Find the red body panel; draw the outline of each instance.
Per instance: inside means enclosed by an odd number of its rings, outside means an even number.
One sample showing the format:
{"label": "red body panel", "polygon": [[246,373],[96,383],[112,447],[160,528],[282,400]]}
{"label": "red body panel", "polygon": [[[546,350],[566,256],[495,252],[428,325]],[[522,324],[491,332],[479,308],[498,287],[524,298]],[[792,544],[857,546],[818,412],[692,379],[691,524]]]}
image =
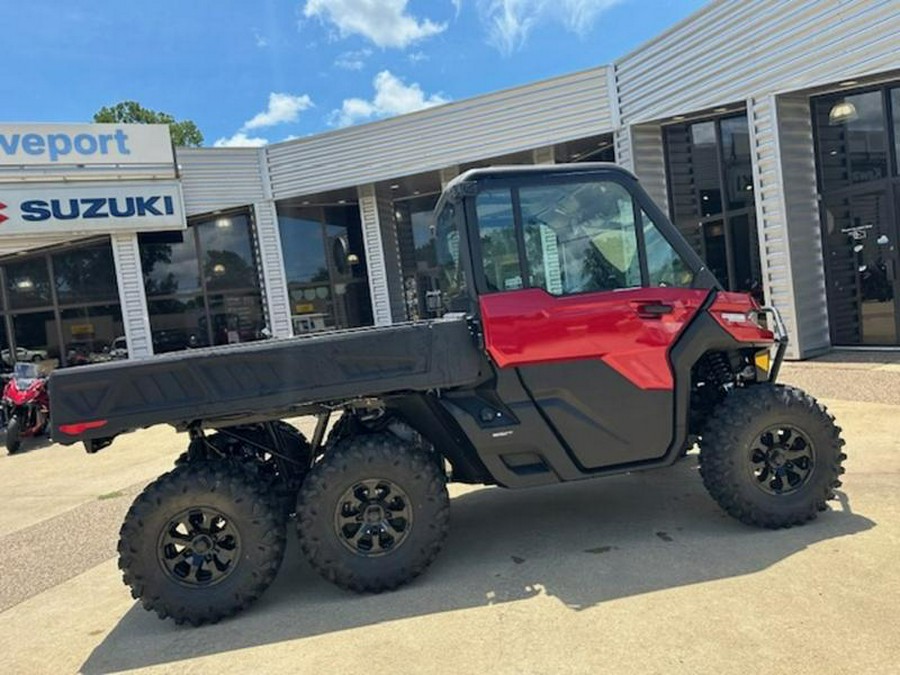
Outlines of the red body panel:
{"label": "red body panel", "polygon": [[748,294],[731,292],[719,292],[709,309],[711,315],[734,339],[740,342],[755,343],[774,343],[774,334],[758,324],[755,318],[751,314],[753,310],[759,309],[759,305]]}
{"label": "red body panel", "polygon": [[[600,359],[642,389],[671,390],[674,386],[672,373],[667,357],[669,349],[711,291],[676,288],[637,288],[625,290],[555,297],[540,289],[530,289],[485,295],[479,299],[488,353],[500,368],[585,359]],[[669,305],[671,312],[650,317],[642,308],[648,305]]]}

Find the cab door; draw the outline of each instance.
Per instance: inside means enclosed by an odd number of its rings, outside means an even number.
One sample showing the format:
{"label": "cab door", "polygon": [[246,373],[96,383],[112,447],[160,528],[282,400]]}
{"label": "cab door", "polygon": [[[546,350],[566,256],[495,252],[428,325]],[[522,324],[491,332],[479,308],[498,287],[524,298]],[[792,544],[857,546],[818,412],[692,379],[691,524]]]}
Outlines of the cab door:
{"label": "cab door", "polygon": [[691,289],[696,268],[679,255],[634,193],[640,189],[616,173],[605,179],[581,174],[574,178],[484,188],[474,200],[478,235],[476,258],[481,260],[484,279],[479,301],[487,351],[499,369],[514,369],[543,417],[564,444],[574,462],[585,471],[655,459],[664,456],[674,440],[675,378],[668,352],[709,295],[709,289]]}

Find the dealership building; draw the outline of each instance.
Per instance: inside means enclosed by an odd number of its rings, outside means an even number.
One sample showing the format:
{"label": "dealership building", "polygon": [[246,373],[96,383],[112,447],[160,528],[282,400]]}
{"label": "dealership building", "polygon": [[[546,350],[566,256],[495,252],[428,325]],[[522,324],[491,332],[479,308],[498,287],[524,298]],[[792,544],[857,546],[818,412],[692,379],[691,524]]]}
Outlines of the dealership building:
{"label": "dealership building", "polygon": [[418,319],[430,316],[428,294],[441,288],[429,215],[443,186],[469,167],[613,160],[633,171],[727,289],[753,292],[780,310],[791,335],[790,358],[807,358],[836,347],[897,347],[900,343],[900,7],[896,0],[717,0],[614,63],[369,124],[256,148],[172,148],[166,126],[0,124],[0,367],[21,359],[66,366],[203,346]]}

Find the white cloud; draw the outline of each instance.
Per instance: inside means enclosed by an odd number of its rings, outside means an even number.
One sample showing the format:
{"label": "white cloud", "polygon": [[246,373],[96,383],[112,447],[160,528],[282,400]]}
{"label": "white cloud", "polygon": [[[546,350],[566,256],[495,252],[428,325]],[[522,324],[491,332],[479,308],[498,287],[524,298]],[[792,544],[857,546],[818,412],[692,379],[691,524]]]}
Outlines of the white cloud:
{"label": "white cloud", "polygon": [[399,78],[386,70],[377,74],[373,81],[375,93],[371,100],[356,98],[344,99],[341,109],[333,111],[329,118],[330,124],[343,127],[363,121],[387,117],[412,112],[448,102],[445,98],[438,94],[427,96],[417,83],[407,85]]}
{"label": "white cloud", "polygon": [[243,125],[242,130],[248,130],[271,126],[288,122],[297,122],[300,112],[307,110],[314,104],[308,95],[295,96],[289,94],[272,92],[269,96],[268,106],[266,110],[257,114]]}
{"label": "white cloud", "polygon": [[268,40],[258,32],[254,30],[254,37],[255,43],[258,48],[264,48],[268,46]]}
{"label": "white cloud", "polygon": [[307,0],[303,10],[306,18],[317,18],[324,23],[331,23],[338,29],[340,36],[359,35],[369,40],[379,47],[404,48],[413,43],[442,32],[447,28],[447,24],[434,22],[428,19],[421,20],[407,13],[408,0]]}
{"label": "white cloud", "polygon": [[538,23],[546,21],[554,21],[562,24],[569,31],[582,35],[591,29],[601,14],[623,0],[480,0],[479,6],[482,22],[486,24],[488,35],[488,42],[502,53],[508,55],[518,50],[526,43],[531,32]]}
{"label": "white cloud", "polygon": [[214,143],[214,147],[258,147],[267,145],[269,141],[267,139],[258,137],[249,137],[245,132],[238,132],[229,138],[224,137],[217,139]]}
{"label": "white cloud", "polygon": [[335,66],[348,70],[361,70],[365,65],[366,61],[372,54],[372,50],[368,49],[363,49],[354,51],[348,51],[341,54],[335,59]]}

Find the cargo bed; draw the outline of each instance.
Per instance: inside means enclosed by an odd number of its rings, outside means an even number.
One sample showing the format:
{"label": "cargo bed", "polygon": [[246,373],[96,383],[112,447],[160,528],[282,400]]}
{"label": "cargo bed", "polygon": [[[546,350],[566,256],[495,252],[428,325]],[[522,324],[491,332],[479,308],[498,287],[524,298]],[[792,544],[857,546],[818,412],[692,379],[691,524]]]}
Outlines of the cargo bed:
{"label": "cargo bed", "polygon": [[86,440],[108,438],[129,430],[165,423],[182,427],[201,420],[208,427],[252,418],[269,419],[307,411],[319,404],[405,391],[423,391],[467,385],[477,381],[483,359],[462,316],[383,327],[344,330],[292,338],[178,352],[140,360],[130,360],[58,370],[51,375],[49,384],[52,433],[54,440],[66,445]]}

